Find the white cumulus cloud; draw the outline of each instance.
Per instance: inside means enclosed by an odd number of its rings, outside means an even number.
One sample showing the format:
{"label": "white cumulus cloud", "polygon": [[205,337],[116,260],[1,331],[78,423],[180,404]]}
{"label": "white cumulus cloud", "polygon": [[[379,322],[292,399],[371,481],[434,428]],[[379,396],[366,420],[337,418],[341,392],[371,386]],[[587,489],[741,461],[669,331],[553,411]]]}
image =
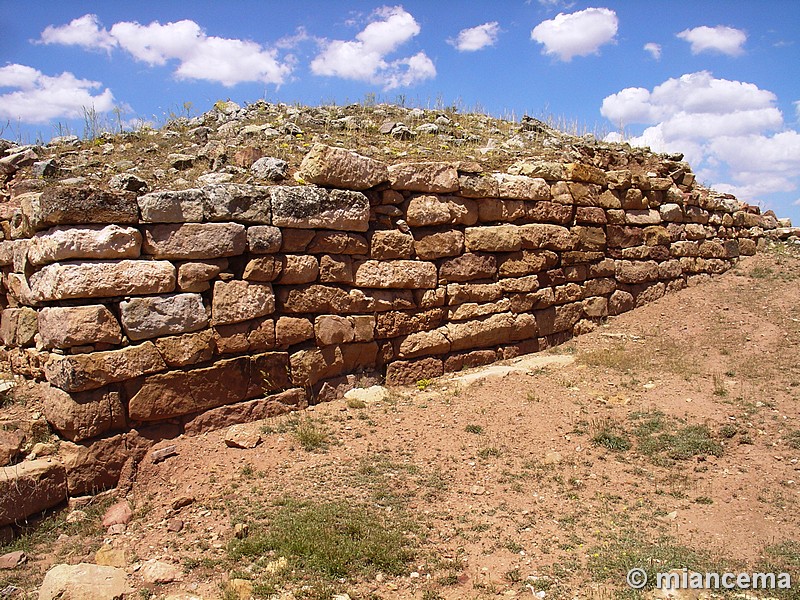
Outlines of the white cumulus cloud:
{"label": "white cumulus cloud", "polygon": [[626,139],[619,133],[608,135],[608,141],[625,141],[636,146],[648,146],[658,152],[682,152],[701,177],[719,190],[736,194],[741,199],[754,202],[771,193],[795,190],[800,186],[800,132],[786,128],[775,94],[751,83],[715,78],[710,72],[702,71],[670,79],[650,90],[643,88],[627,88],[604,99],[600,113],[621,128],[634,124],[647,125],[641,135]]}
{"label": "white cumulus cloud", "polygon": [[170,61],[177,61],[175,75],[179,78],[211,81],[230,86],[245,82],[259,82],[281,84],[292,71],[291,60],[280,60],[277,50],[268,48],[252,41],[208,36],[196,21],[184,20],[162,24],[157,21],[144,25],[137,22],[123,21],[116,23],[108,30],[101,27],[96,15],[86,15],[60,27],[48,26],[42,33],[41,42],[48,44],[77,45],[86,48],[110,49],[118,48],[127,52],[135,59],[153,66],[165,65]]}
{"label": "white cumulus cloud", "polygon": [[114,100],[112,92],[107,88],[93,95],[92,91],[102,89],[102,83],[78,78],[70,72],[64,72],[56,76],[49,76],[31,67],[18,64],[10,64],[0,68],[0,88],[12,88],[9,92],[0,94],[0,118],[4,119],[19,120],[25,123],[34,124],[46,123],[53,119],[82,117],[85,110],[94,110],[98,112],[107,112],[113,108]]}
{"label": "white cumulus cloud", "polygon": [[651,42],[644,44],[643,49],[651,55],[654,60],[660,60],[662,53],[662,47],[656,43]]}
{"label": "white cumulus cloud", "polygon": [[500,33],[499,22],[488,22],[474,27],[461,30],[455,40],[448,40],[448,42],[462,52],[467,52],[476,51],[489,46],[493,46],[496,42]]}
{"label": "white cumulus cloud", "polygon": [[615,38],[618,28],[618,19],[616,14],[613,10],[606,8],[589,8],[569,14],[560,13],[552,19],[541,22],[531,31],[531,39],[544,45],[543,54],[557,56],[560,60],[568,62],[575,56],[586,56],[598,52],[602,45],[615,42]]}
{"label": "white cumulus cloud", "polygon": [[747,39],[747,34],[743,31],[735,28],[724,26],[709,27],[705,25],[691,29],[687,29],[677,34],[677,37],[690,43],[692,54],[698,54],[704,52],[716,52],[732,56],[737,56],[744,53],[743,46]]}
{"label": "white cumulus cloud", "polygon": [[409,57],[387,60],[388,56],[396,51],[420,32],[420,27],[412,15],[399,6],[391,7],[385,6],[375,10],[368,25],[355,36],[355,40],[321,40],[321,52],[311,62],[311,72],[317,75],[331,76],[377,84],[388,90],[393,88],[410,86],[436,76],[435,65],[423,51]]}
{"label": "white cumulus cloud", "polygon": [[116,45],[116,41],[110,33],[100,26],[97,16],[93,14],[87,14],[73,20],[69,24],[61,26],[47,26],[41,34],[41,42],[47,44],[77,45],[87,49],[101,49],[110,50]]}

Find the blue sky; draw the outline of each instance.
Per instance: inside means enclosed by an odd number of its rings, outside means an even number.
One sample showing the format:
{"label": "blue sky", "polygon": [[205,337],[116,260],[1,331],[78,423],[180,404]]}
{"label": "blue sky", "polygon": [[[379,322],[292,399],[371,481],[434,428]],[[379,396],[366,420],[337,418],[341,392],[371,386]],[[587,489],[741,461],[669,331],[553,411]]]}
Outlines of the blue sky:
{"label": "blue sky", "polygon": [[433,108],[441,104],[508,117],[528,114],[576,125],[578,131],[649,146],[658,151],[683,151],[703,182],[800,222],[800,2],[795,0],[741,1],[627,0],[587,2],[562,0],[430,1],[382,2],[350,1],[215,1],[19,1],[0,0],[0,127],[2,137],[32,142],[67,129],[83,134],[83,109],[90,105],[110,122],[145,120],[160,124],[171,114],[205,112],[218,99],[314,104],[358,102],[373,94],[379,100]]}

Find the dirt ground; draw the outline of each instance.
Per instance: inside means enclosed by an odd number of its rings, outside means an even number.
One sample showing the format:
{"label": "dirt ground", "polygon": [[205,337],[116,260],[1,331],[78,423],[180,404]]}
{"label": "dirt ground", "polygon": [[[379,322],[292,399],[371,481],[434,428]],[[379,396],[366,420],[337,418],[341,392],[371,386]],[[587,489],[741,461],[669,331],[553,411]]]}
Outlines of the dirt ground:
{"label": "dirt ground", "polygon": [[[93,521],[82,527],[65,526],[0,549],[25,548],[29,561],[15,571],[0,571],[0,590],[4,581],[31,592],[53,562],[94,562],[95,552],[104,544],[123,551],[138,597],[238,598],[228,579],[251,579],[256,597],[320,597],[333,591],[355,598],[481,598],[496,597],[599,598],[644,598],[626,587],[624,574],[635,565],[658,572],[683,567],[696,570],[789,570],[800,587],[800,520],[798,513],[800,470],[800,360],[800,252],[782,247],[743,260],[731,272],[610,320],[597,330],[544,353],[504,363],[512,369],[485,368],[389,391],[382,399],[342,400],[244,427],[264,440],[252,450],[226,447],[226,430],[164,442],[176,445],[176,455],[158,463],[145,459],[128,499],[135,513],[124,534],[110,535]],[[268,562],[233,553],[235,524],[247,524],[251,535],[269,526],[280,505],[315,506],[332,502],[401,521],[411,560],[398,575],[377,570],[327,580],[325,591],[294,572],[278,579]],[[180,566],[182,580],[167,584],[143,584],[140,566],[150,558]],[[800,588],[763,597],[800,598]],[[184,496],[189,504],[174,510],[173,503]],[[274,586],[262,586],[267,572]]]}

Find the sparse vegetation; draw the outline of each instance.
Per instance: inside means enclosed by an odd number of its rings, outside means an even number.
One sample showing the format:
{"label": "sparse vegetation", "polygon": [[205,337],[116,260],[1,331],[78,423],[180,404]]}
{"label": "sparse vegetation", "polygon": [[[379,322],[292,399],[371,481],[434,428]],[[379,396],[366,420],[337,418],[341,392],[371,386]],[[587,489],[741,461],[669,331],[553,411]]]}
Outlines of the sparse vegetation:
{"label": "sparse vegetation", "polygon": [[620,423],[609,419],[605,419],[597,423],[593,426],[594,432],[591,439],[593,444],[613,451],[625,451],[631,449],[631,443],[624,431]]}
{"label": "sparse vegetation", "polygon": [[405,572],[411,559],[415,556],[415,544],[410,534],[411,524],[400,517],[378,513],[374,507],[341,502],[321,502],[292,500],[284,500],[263,523],[253,525],[254,531],[245,539],[232,541],[228,548],[230,558],[238,563],[244,560],[257,561],[263,556],[284,557],[299,578],[321,578],[331,585],[343,577],[371,577],[377,572],[398,575]]}
{"label": "sparse vegetation", "polygon": [[351,409],[362,409],[366,408],[366,403],[362,400],[358,398],[348,398],[346,401],[346,406]]}
{"label": "sparse vegetation", "polygon": [[299,420],[294,433],[296,438],[303,448],[308,451],[322,450],[326,448],[330,441],[330,436],[326,427],[319,421],[310,417],[306,417]]}

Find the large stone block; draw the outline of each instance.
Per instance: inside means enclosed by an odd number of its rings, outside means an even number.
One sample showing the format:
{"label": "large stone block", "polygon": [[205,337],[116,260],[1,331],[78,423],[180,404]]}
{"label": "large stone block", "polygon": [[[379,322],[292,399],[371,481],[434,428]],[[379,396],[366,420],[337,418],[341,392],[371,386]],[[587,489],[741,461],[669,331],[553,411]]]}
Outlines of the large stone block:
{"label": "large stone block", "polygon": [[355,284],[360,287],[371,288],[431,289],[437,286],[437,269],[433,263],[421,261],[398,260],[394,261],[378,261],[370,260],[362,263],[357,266],[355,274]]}
{"label": "large stone block", "polygon": [[565,175],[571,181],[583,182],[601,185],[605,185],[607,181],[606,173],[600,168],[585,164],[579,163],[569,163],[564,165]]}
{"label": "large stone block", "polygon": [[543,178],[535,178],[522,175],[512,175],[499,173],[494,175],[495,178],[498,182],[498,194],[500,198],[523,200],[549,200],[551,197],[550,187]]}
{"label": "large stone block", "polygon": [[238,255],[244,253],[246,246],[246,234],[244,225],[236,223],[187,223],[183,224],[156,225],[146,227],[143,251],[159,259],[213,259]]}
{"label": "large stone block", "polygon": [[282,232],[278,227],[262,225],[255,225],[247,228],[247,246],[250,253],[257,254],[271,254],[279,251],[282,244]]}
{"label": "large stone block", "polygon": [[522,241],[522,247],[528,249],[544,249],[557,251],[572,250],[575,246],[576,241],[568,228],[557,225],[549,224],[527,224],[519,227],[520,236]]}
{"label": "large stone block", "polygon": [[323,380],[353,371],[359,368],[369,368],[374,366],[377,354],[377,344],[373,342],[367,342],[327,346],[296,352],[290,357],[292,378],[294,385],[300,387],[310,387]]}
{"label": "large stone block", "polygon": [[412,257],[414,250],[414,238],[410,235],[397,230],[382,230],[373,232],[370,241],[370,256],[376,260],[399,259],[408,259]]}
{"label": "large stone block", "polygon": [[157,349],[168,366],[174,368],[209,361],[212,357],[214,352],[213,333],[210,329],[198,332],[181,335],[160,338],[154,341]]}
{"label": "large stone block", "polygon": [[271,221],[271,196],[269,187],[227,183],[206,186],[202,189],[205,193],[204,200],[204,218],[209,221],[235,221],[247,223],[270,225]]}
{"label": "large stone block", "polygon": [[316,317],[314,324],[314,330],[318,345],[325,346],[335,344],[341,344],[355,341],[355,331],[353,319],[337,315],[321,315]]}
{"label": "large stone block", "polygon": [[361,192],[342,190],[327,191],[320,188],[301,186],[277,186],[271,188],[272,200],[272,224],[279,227],[306,229],[316,228],[363,232],[369,230],[369,201]]}
{"label": "large stone block", "polygon": [[168,293],[175,289],[176,281],[175,267],[168,261],[123,260],[119,261],[98,261],[54,263],[46,266],[30,277],[30,286],[31,300],[42,302],[81,298],[93,298]]}
{"label": "large stone block", "polygon": [[193,413],[262,396],[272,391],[289,388],[288,363],[288,354],[280,352],[271,352],[252,356],[222,360],[207,368],[171,372],[152,376],[140,381],[130,382],[126,386],[130,395],[129,416],[132,421],[155,421]]}
{"label": "large stone block", "polygon": [[138,196],[137,201],[141,215],[141,221],[145,223],[171,223],[202,222],[204,217],[205,192],[198,189],[189,189],[174,191],[160,191]]}
{"label": "large stone block", "polygon": [[504,254],[498,261],[498,275],[501,277],[521,277],[537,273],[555,266],[558,261],[558,256],[555,252],[544,250],[524,250],[526,251]]}
{"label": "large stone block", "polygon": [[283,285],[303,284],[313,282],[319,277],[319,264],[318,259],[313,255],[288,255],[284,257],[281,271],[276,283]]}
{"label": "large stone block", "polygon": [[465,243],[467,251],[472,252],[484,251],[491,252],[513,252],[519,250],[522,246],[522,241],[519,227],[512,225],[503,225],[499,226],[469,227],[465,231]]}
{"label": "large stone block", "polygon": [[228,267],[228,261],[225,257],[218,259],[209,259],[202,261],[183,262],[178,266],[177,285],[178,290],[184,292],[202,292],[207,290],[211,287],[209,281],[213,279]]}
{"label": "large stone block", "polygon": [[293,288],[282,287],[278,289],[278,303],[282,312],[290,314],[307,313],[325,313],[338,314],[367,313],[410,308],[415,306],[414,298],[411,290],[389,289],[354,289],[346,290],[333,286],[313,284],[308,286]]}
{"label": "large stone block", "polygon": [[503,295],[503,291],[499,284],[495,283],[487,284],[467,284],[451,283],[446,286],[447,300],[447,305],[455,305],[468,302],[490,302],[498,299]]}
{"label": "large stone block", "polygon": [[17,465],[0,468],[0,527],[24,521],[27,517],[57,505],[67,498],[66,474],[63,466],[55,460],[49,459],[38,459],[40,460],[25,461]]}
{"label": "large stone block", "polygon": [[375,334],[376,339],[392,338],[420,331],[430,330],[439,326],[444,319],[444,311],[440,308],[434,308],[422,311],[390,311],[376,315]]}
{"label": "large stone block", "polygon": [[126,574],[123,569],[112,566],[81,563],[76,565],[60,564],[53,566],[46,574],[39,591],[38,600],[102,600],[122,598],[131,594],[133,588],[128,584]]}
{"label": "large stone block", "polygon": [[387,368],[386,375],[386,384],[390,386],[410,385],[422,380],[426,380],[441,376],[444,373],[443,362],[441,358],[433,357],[428,357],[414,360],[400,360],[390,363]]}
{"label": "large stone block", "polygon": [[44,190],[38,200],[33,214],[28,217],[37,228],[55,225],[78,224],[136,224],[139,219],[139,212],[135,194],[128,192],[112,192],[86,187],[53,186]]}
{"label": "large stone block", "polygon": [[211,323],[217,325],[227,324],[245,321],[269,314],[275,311],[275,299],[271,284],[259,284],[238,280],[226,282],[220,281],[215,282],[213,295]]}
{"label": "large stone block", "polygon": [[[368,253],[369,244],[365,236],[357,234],[338,231],[321,231],[315,233],[305,249],[306,252],[314,254],[327,253],[334,254],[364,255]],[[289,252],[291,251],[284,247],[283,252]]]}
{"label": "large stone block", "polygon": [[282,273],[284,264],[284,260],[276,256],[263,256],[252,259],[245,265],[242,278],[249,281],[266,282],[271,282],[277,279]]}
{"label": "large stone block", "polygon": [[418,258],[425,260],[429,260],[444,257],[457,256],[463,253],[464,247],[464,234],[460,231],[456,229],[452,229],[441,231],[426,229],[416,229],[413,234],[413,248]]}
{"label": "large stone block", "polygon": [[486,223],[490,223],[499,222],[508,223],[523,219],[527,216],[527,211],[524,200],[505,200],[493,198],[485,198],[478,203],[479,215],[479,221]]}
{"label": "large stone block", "polygon": [[338,148],[316,143],[306,155],[301,164],[299,175],[306,182],[323,186],[341,188],[353,190],[364,190],[372,187],[389,179],[387,168],[383,163],[342,148]]}
{"label": "large stone block", "polygon": [[410,334],[397,340],[397,357],[405,359],[428,355],[443,354],[449,352],[451,344],[446,334],[447,330],[443,327],[435,330],[418,332]]}
{"label": "large stone block", "polygon": [[451,351],[457,351],[472,348],[488,347],[512,341],[535,337],[537,333],[536,322],[530,315],[514,315],[510,313],[503,313],[490,316],[484,319],[460,323],[450,323],[446,325],[447,336],[451,343]]}
{"label": "large stone block", "polygon": [[44,367],[45,375],[50,384],[69,392],[76,392],[99,388],[109,384],[134,378],[140,376],[165,370],[167,365],[151,341],[117,350],[64,356],[52,354]]}
{"label": "large stone block", "polygon": [[19,308],[7,308],[2,311],[2,317],[0,321],[0,337],[5,345],[14,347],[31,345],[38,330],[37,315],[36,310],[26,307]]}
{"label": "large stone block", "polygon": [[275,322],[275,333],[276,345],[279,347],[285,347],[315,338],[314,325],[308,318],[282,316]]}
{"label": "large stone block", "polygon": [[119,390],[112,387],[71,394],[42,382],[33,386],[27,393],[36,398],[47,421],[62,437],[72,441],[80,441],[98,436],[111,430],[124,428],[126,423],[125,412]]}
{"label": "large stone block", "polygon": [[460,175],[459,179],[460,193],[462,196],[470,198],[497,198],[499,191],[498,180],[491,176],[469,175]]}
{"label": "large stone block", "polygon": [[632,261],[620,260],[615,262],[616,275],[617,280],[623,283],[635,284],[658,280],[659,276],[659,272],[658,263],[654,261]]}
{"label": "large stone block", "polygon": [[201,295],[193,292],[160,296],[134,298],[120,303],[120,311],[122,324],[128,337],[133,341],[168,335],[192,332],[204,328],[208,323],[208,319]]}
{"label": "large stone block", "polygon": [[458,173],[455,167],[449,163],[427,162],[420,163],[404,163],[388,166],[388,172],[390,184],[393,189],[432,193],[444,193],[459,191],[459,180]]}
{"label": "large stone block", "polygon": [[288,390],[262,398],[214,408],[206,411],[191,420],[184,425],[184,432],[188,435],[197,435],[202,433],[216,430],[236,424],[249,423],[277,416],[293,410],[305,408],[308,404],[305,390],[298,388],[293,388]]}
{"label": "large stone block", "polygon": [[65,441],[59,445],[59,455],[67,474],[67,486],[69,495],[74,497],[91,494],[114,487],[118,482],[126,464],[134,464],[144,456],[151,442],[134,431],[126,433],[102,437],[80,443]]}
{"label": "large stone block", "polygon": [[446,224],[456,224],[473,225],[477,222],[479,214],[477,202],[472,200],[448,196],[443,197],[427,195],[413,197],[409,202],[406,214],[407,223],[412,227],[425,227]]}
{"label": "large stone block", "polygon": [[227,325],[219,325],[214,328],[214,341],[215,349],[218,354],[236,354],[261,352],[275,348],[275,322],[271,319],[262,317],[254,320]]}
{"label": "large stone block", "polygon": [[481,254],[467,253],[462,255],[443,261],[440,267],[440,277],[448,282],[462,282],[479,279],[493,278],[497,273],[497,263],[495,257],[490,254]]}
{"label": "large stone block", "polygon": [[625,211],[625,221],[627,224],[638,225],[659,225],[661,222],[661,216],[658,210],[651,209],[647,210],[629,210]]}
{"label": "large stone block", "polygon": [[138,258],[141,250],[142,237],[137,229],[115,225],[99,226],[67,227],[55,227],[36,234],[30,241],[27,247],[28,260],[34,265],[41,265],[54,262],[75,259],[113,259]]}
{"label": "large stone block", "polygon": [[46,307],[41,309],[38,314],[38,325],[42,346],[47,349],[56,348],[66,348],[100,343],[119,344],[122,339],[122,335],[119,323],[111,311],[105,305],[89,305],[87,306],[55,307]]}

